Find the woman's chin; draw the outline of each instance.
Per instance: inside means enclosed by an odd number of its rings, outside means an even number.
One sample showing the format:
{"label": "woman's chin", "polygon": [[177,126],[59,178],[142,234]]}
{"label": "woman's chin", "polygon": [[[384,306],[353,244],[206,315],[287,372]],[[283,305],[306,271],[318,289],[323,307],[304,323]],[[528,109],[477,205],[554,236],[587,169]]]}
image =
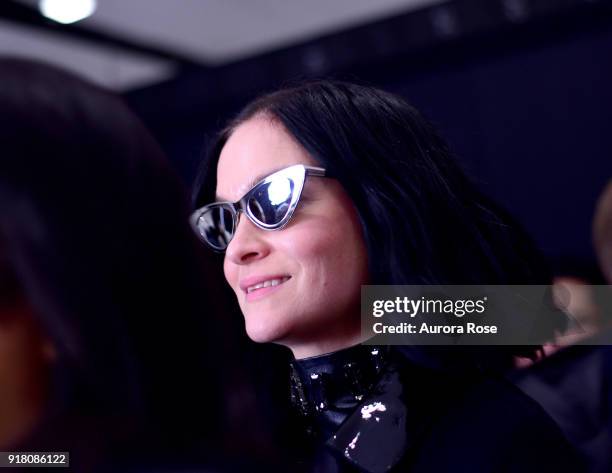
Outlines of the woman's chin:
{"label": "woman's chin", "polygon": [[251,319],[247,319],[245,325],[246,331],[249,338],[256,343],[273,343],[271,342],[281,343],[280,341],[285,338],[288,330],[287,327],[271,324],[269,320],[257,321]]}

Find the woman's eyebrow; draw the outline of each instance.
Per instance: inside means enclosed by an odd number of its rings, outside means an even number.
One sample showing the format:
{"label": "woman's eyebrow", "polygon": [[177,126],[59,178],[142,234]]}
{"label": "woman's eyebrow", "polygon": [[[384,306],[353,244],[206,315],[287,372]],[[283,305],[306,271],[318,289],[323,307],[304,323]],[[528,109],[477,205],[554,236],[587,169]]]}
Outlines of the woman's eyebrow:
{"label": "woman's eyebrow", "polygon": [[[257,184],[264,179],[269,176],[289,166],[285,165],[282,165],[271,170],[267,171],[249,179],[249,180],[245,185],[241,187],[241,197],[243,196]],[[215,201],[218,202],[220,201],[225,202],[229,199],[224,199],[216,193],[215,196]]]}

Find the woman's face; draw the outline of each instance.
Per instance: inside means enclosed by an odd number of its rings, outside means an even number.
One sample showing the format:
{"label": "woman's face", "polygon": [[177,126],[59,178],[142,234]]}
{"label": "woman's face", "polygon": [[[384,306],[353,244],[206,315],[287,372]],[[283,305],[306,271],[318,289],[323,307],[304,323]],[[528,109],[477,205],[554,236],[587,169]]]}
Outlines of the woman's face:
{"label": "woman's face", "polygon": [[[256,342],[276,342],[290,347],[297,358],[318,355],[360,342],[360,286],[367,283],[367,254],[356,210],[342,186],[333,178],[307,177],[300,202],[289,224],[280,231],[267,231],[257,228],[242,213],[234,236],[227,249],[224,262],[225,276],[236,295],[244,316],[248,336]],[[296,164],[318,166],[317,162],[275,121],[260,115],[243,123],[234,131],[221,152],[217,170],[217,200],[237,201],[261,178],[285,167]],[[281,284],[247,292],[248,287],[268,280],[275,280]]]}

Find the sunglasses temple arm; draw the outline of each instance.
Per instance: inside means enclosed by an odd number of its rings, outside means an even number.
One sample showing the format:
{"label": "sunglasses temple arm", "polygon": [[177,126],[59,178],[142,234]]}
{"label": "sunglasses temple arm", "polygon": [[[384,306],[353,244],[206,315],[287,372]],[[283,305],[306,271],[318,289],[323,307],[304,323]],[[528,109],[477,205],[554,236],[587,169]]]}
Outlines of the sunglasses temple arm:
{"label": "sunglasses temple arm", "polygon": [[306,168],[306,176],[323,177],[329,177],[330,173],[325,170],[326,169],[318,168]]}

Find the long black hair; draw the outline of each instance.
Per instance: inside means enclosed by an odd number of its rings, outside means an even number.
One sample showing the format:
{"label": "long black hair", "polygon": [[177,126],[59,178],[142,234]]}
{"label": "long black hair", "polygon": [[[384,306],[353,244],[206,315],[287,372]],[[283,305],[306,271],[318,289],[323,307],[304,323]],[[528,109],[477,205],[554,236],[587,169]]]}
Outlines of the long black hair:
{"label": "long black hair", "polygon": [[[245,107],[213,141],[196,181],[194,197],[196,206],[213,201],[216,182],[215,170],[222,148],[235,128],[252,117],[262,116],[279,123],[317,161],[340,182],[354,203],[360,218],[368,251],[370,284],[549,284],[550,275],[547,265],[531,240],[516,222],[499,206],[481,192],[454,159],[448,146],[435,129],[417,110],[400,97],[372,87],[343,82],[322,80],[306,83],[262,96]],[[515,349],[516,353],[532,353],[531,349]]]}
{"label": "long black hair", "polygon": [[119,98],[66,72],[47,65],[13,59],[1,59],[0,64],[0,232],[3,274],[14,296],[16,292],[32,306],[38,325],[50,338],[58,354],[55,405],[49,408],[61,418],[54,426],[56,434],[73,419],[75,424],[88,424],[98,438],[108,435],[123,436],[125,450],[159,434],[159,442],[169,451],[197,443],[218,427],[220,409],[211,410],[207,406],[220,404],[215,394],[215,364],[206,362],[214,354],[214,323],[205,327],[207,313],[213,311],[213,301],[208,298],[201,272],[202,261],[187,223],[188,197],[155,141]]}

